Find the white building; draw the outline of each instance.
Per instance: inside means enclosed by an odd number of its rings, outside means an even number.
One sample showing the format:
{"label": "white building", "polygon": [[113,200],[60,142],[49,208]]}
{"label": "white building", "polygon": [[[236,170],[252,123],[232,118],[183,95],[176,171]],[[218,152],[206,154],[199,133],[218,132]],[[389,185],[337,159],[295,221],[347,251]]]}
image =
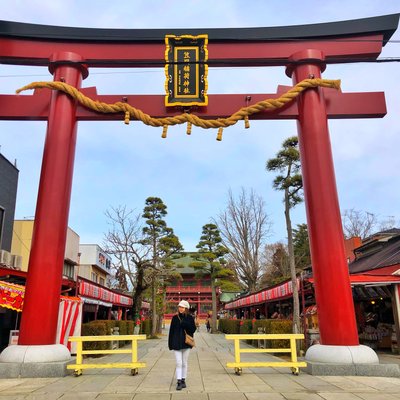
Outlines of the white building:
{"label": "white building", "polygon": [[107,282],[107,277],[111,272],[111,257],[105,253],[103,249],[99,245],[95,244],[80,244],[79,249],[80,256],[79,269],[77,273],[80,277],[90,280],[103,286],[106,286]]}

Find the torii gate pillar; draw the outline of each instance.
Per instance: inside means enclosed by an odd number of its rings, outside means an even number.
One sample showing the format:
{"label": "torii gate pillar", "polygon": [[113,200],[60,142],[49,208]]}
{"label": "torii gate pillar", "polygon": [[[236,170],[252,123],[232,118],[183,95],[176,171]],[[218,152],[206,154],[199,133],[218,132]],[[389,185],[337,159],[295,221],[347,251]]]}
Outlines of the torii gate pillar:
{"label": "torii gate pillar", "polygon": [[[321,345],[310,346],[306,354],[307,361],[347,364],[348,363],[379,363],[376,353],[370,347],[359,344],[352,294],[345,254],[341,219],[328,126],[326,104],[322,90],[317,88],[306,91],[298,100],[299,113],[298,122],[298,132],[304,193],[313,270],[316,301],[320,311],[318,315]],[[304,79],[321,78],[321,74],[325,69],[323,53],[319,50],[307,49],[294,54],[289,59],[297,64],[287,67],[286,72],[295,85]],[[339,305],[341,310],[340,318],[337,318]]]}
{"label": "torii gate pillar", "polygon": [[[45,141],[35,220],[24,304],[24,311],[22,316],[18,346],[9,346],[1,353],[1,362],[7,367],[7,362],[15,368],[20,364],[29,371],[31,362],[42,366],[41,372],[48,376],[60,376],[64,375],[65,366],[71,357],[68,348],[61,344],[55,344],[58,319],[59,305],[66,240],[77,135],[76,101],[64,93],[54,91],[51,95],[46,137]],[[55,81],[63,81],[80,89],[82,78],[87,78],[88,72],[86,67],[82,62],[82,57],[72,52],[58,52],[50,57],[49,71],[53,74]],[[21,374],[26,376],[27,372],[22,370]],[[42,290],[45,284],[47,290]]]}

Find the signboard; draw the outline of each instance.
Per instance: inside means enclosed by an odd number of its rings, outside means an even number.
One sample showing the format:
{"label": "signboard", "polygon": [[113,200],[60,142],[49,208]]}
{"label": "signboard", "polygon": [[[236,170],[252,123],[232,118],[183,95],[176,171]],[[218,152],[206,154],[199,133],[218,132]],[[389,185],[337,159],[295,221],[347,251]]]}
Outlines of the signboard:
{"label": "signboard", "polygon": [[207,91],[208,87],[207,81],[208,65],[207,67],[208,53],[207,47],[208,41],[208,35],[200,35],[196,36],[188,35],[177,36],[173,35],[166,35],[165,40],[166,44],[165,59],[166,63],[165,68],[166,79],[165,88],[166,92],[165,101],[165,106],[206,106],[208,103]]}
{"label": "signboard", "polygon": [[9,345],[18,345],[19,334],[19,330],[10,330],[9,337]]}

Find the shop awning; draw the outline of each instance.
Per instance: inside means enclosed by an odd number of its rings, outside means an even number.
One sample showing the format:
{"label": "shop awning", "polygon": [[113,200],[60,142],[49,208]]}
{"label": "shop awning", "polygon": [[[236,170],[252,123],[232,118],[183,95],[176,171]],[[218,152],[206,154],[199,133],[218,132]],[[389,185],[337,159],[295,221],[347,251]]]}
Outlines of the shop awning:
{"label": "shop awning", "polygon": [[[362,285],[366,284],[371,285],[375,284],[379,285],[390,284],[400,283],[400,276],[386,275],[361,274],[350,275],[350,281],[351,285]],[[314,284],[314,279],[309,277],[308,281]]]}
{"label": "shop awning", "polygon": [[79,292],[80,296],[88,299],[92,299],[103,302],[105,304],[128,306],[126,307],[132,306],[133,303],[132,298],[124,295],[115,293],[103,287],[87,282],[89,281],[80,280],[79,287]]}
{"label": "shop awning", "polygon": [[[292,281],[288,281],[272,288],[261,291],[257,293],[246,296],[225,305],[225,309],[229,310],[242,307],[259,304],[272,301],[275,301],[288,298],[293,294],[293,290]],[[297,285],[299,288],[299,278],[297,281]]]}

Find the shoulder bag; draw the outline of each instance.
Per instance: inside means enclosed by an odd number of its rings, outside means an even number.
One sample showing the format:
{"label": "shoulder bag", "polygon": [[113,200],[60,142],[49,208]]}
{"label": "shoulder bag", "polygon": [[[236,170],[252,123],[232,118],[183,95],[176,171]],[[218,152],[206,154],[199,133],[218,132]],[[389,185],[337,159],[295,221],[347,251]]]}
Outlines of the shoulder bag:
{"label": "shoulder bag", "polygon": [[[191,348],[194,347],[195,347],[195,342],[194,338],[187,333],[185,329],[184,331],[185,335],[185,344],[189,345]],[[182,321],[179,316],[180,315],[177,315],[180,322],[181,323]]]}

